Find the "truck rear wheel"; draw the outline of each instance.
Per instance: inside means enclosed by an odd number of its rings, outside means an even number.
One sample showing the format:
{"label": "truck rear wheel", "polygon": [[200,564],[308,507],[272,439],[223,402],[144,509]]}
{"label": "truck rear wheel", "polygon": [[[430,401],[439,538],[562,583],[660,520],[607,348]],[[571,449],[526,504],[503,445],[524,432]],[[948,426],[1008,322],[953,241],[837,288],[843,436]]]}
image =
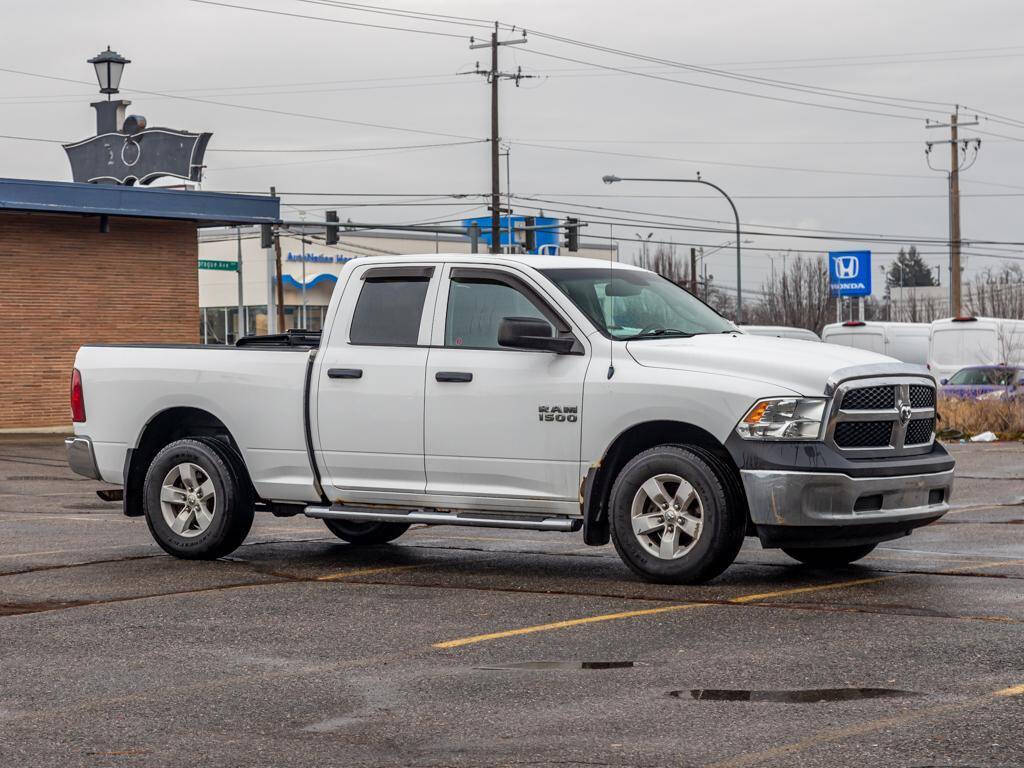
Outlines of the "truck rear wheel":
{"label": "truck rear wheel", "polygon": [[802,563],[815,567],[828,568],[841,567],[861,559],[871,553],[877,545],[872,544],[837,547],[800,548],[782,547],[783,552]]}
{"label": "truck rear wheel", "polygon": [[700,583],[716,577],[732,563],[742,545],[746,524],[745,511],[729,501],[727,479],[719,476],[719,463],[709,460],[704,451],[675,445],[661,445],[643,452],[626,464],[613,485],[609,502],[611,537],[618,553],[627,566],[645,580],[664,583],[687,584]]}
{"label": "truck rear wheel", "polygon": [[144,510],[149,529],[159,546],[176,557],[188,559],[214,559],[233,552],[244,540],[250,530],[254,515],[253,502],[247,487],[242,480],[227,449],[213,440],[198,438],[177,440],[164,447],[154,458],[146,474],[144,485]]}
{"label": "truck rear wheel", "polygon": [[364,522],[324,519],[325,523],[329,530],[339,538],[354,545],[369,545],[386,543],[398,538],[407,531],[410,525],[402,523],[376,522]]}

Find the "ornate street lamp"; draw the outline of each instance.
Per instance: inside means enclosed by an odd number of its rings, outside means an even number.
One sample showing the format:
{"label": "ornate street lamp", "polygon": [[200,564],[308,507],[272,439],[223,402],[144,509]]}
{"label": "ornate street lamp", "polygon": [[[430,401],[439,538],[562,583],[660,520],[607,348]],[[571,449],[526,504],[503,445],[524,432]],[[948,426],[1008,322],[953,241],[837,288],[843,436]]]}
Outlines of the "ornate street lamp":
{"label": "ornate street lamp", "polygon": [[111,97],[118,93],[125,65],[131,62],[109,47],[87,61],[94,66],[100,91],[107,99],[90,103],[96,112],[96,135],[83,140],[64,144],[71,166],[74,181],[125,185],[148,184],[159,178],[168,176],[194,182],[201,181],[205,149],[212,135],[208,132],[196,133],[166,128],[147,129],[147,122],[144,116],[125,114],[130,101]]}
{"label": "ornate street lamp", "polygon": [[106,50],[87,61],[94,66],[101,93],[107,94],[109,100],[111,94],[119,93],[119,85],[125,65],[131,61],[119,55],[108,46]]}

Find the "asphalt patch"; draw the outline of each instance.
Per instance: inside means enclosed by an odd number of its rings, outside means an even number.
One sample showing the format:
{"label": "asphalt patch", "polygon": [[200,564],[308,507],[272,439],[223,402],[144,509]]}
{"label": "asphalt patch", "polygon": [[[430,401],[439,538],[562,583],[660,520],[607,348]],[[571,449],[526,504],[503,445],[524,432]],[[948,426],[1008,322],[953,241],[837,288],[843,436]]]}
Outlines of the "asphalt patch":
{"label": "asphalt patch", "polygon": [[859,700],[883,698],[901,698],[922,696],[917,692],[885,688],[853,688],[800,689],[782,690],[710,689],[698,689],[670,691],[668,695],[677,698],[690,698],[701,701],[772,702],[779,703],[814,703]]}
{"label": "asphalt patch", "polygon": [[541,671],[600,670],[632,668],[643,664],[633,661],[529,661],[476,667],[480,670],[518,670]]}

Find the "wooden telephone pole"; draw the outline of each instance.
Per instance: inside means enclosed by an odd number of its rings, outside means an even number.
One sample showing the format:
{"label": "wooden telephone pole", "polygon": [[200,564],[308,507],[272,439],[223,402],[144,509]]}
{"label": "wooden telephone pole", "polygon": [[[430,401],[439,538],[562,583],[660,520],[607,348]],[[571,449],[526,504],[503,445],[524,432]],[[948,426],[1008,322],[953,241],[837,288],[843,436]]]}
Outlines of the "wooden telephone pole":
{"label": "wooden telephone pole", "polygon": [[489,69],[481,69],[478,62],[474,71],[466,74],[477,74],[485,76],[490,86],[491,100],[491,154],[491,240],[490,253],[499,253],[501,248],[500,221],[501,213],[500,194],[500,142],[498,101],[499,95],[499,80],[504,79],[514,80],[517,88],[521,79],[534,77],[529,75],[523,75],[519,67],[515,73],[503,73],[498,69],[498,46],[522,44],[527,42],[525,29],[521,38],[502,41],[498,41],[498,22],[494,22],[494,30],[487,42],[476,42],[474,38],[470,39],[470,49],[491,48],[491,64]]}
{"label": "wooden telephone pole", "polygon": [[[930,168],[930,153],[933,145],[946,143],[950,144],[950,169],[948,173],[949,214],[950,304],[950,313],[959,317],[962,313],[961,245],[959,174],[975,162],[981,139],[960,139],[958,129],[965,126],[974,126],[979,124],[977,118],[970,122],[959,122],[957,106],[948,123],[926,122],[926,128],[950,128],[950,140],[926,142],[926,154],[929,158]],[[969,162],[967,161],[968,149],[973,145],[974,153]]]}

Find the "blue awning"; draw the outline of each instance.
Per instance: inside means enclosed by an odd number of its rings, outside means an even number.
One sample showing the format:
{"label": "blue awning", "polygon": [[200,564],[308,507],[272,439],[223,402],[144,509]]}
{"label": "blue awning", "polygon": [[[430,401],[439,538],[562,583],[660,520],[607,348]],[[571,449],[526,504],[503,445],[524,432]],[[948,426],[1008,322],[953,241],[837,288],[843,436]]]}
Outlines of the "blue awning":
{"label": "blue awning", "polygon": [[[322,273],[307,280],[305,284],[307,289],[311,288],[325,281],[328,281],[336,283],[338,279],[336,275],[328,273]],[[282,284],[301,290],[303,283],[290,275],[284,274],[282,277]]]}
{"label": "blue awning", "polygon": [[195,221],[198,226],[214,226],[274,223],[280,219],[280,200],[276,197],[190,190],[176,190],[106,184],[75,183],[20,179],[0,179],[0,211],[19,211],[64,214],[121,216]]}

